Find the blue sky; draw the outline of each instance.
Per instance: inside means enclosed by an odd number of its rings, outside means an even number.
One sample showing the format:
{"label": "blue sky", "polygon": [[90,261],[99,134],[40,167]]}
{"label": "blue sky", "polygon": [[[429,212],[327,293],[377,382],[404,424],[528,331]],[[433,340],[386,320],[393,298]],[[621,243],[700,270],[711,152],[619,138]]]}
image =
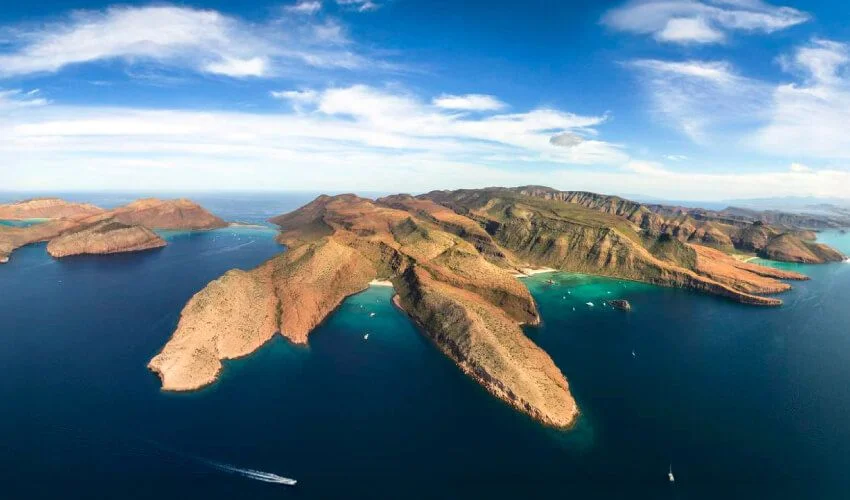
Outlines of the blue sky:
{"label": "blue sky", "polygon": [[112,4],[63,0],[7,5],[0,14],[0,190],[299,190],[408,191],[495,185],[547,184],[558,188],[700,200],[793,195],[850,197],[850,15],[838,1],[765,3],[760,0],[650,0],[609,2],[390,0],[303,0],[288,3],[230,2]]}

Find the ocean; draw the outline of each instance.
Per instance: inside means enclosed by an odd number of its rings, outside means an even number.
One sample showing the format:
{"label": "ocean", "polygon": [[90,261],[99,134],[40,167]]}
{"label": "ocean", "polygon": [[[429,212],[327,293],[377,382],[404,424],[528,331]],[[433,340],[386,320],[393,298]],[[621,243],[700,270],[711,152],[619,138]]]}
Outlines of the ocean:
{"label": "ocean", "polygon": [[[392,289],[377,286],[350,298],[311,335],[309,347],[293,346],[278,337],[249,357],[227,362],[220,381],[198,393],[164,393],[146,365],[170,337],[185,302],[208,282],[232,268],[250,269],[281,251],[272,228],[240,227],[199,233],[169,232],[167,248],[136,254],[51,259],[42,243],[20,249],[0,269],[0,399],[0,498],[316,498],[541,498],[844,498],[850,490],[850,314],[850,264],[807,265],[777,264],[811,275],[812,281],[794,283],[781,308],[761,309],[691,292],[583,275],[556,273],[524,279],[539,305],[543,323],[526,333],[551,355],[566,376],[583,413],[575,429],[565,432],[542,427],[494,398],[461,373],[390,302]],[[191,196],[227,220],[257,223],[309,201],[313,194],[220,194]],[[108,206],[124,203],[135,196],[91,193],[75,197]],[[827,231],[819,238],[850,254],[850,235]],[[613,298],[628,298],[634,309],[628,314],[603,304]],[[281,484],[283,477],[299,480],[295,487]],[[666,479],[670,465],[677,479],[673,485]]]}

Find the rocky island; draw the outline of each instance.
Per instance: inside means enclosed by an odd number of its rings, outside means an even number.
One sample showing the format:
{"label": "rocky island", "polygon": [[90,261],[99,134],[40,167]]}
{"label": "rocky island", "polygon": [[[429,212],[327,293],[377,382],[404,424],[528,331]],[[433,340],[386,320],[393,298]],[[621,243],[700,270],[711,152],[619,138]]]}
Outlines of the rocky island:
{"label": "rocky island", "polygon": [[789,289],[784,280],[807,280],[804,275],[746,263],[729,254],[764,250],[777,238],[785,238],[823,260],[834,260],[839,254],[828,247],[802,239],[782,229],[746,221],[723,222],[670,213],[616,197],[531,187],[431,192],[422,196],[398,195],[372,200],[353,195],[321,196],[300,209],[270,220],[280,227],[279,240],[288,250],[250,271],[232,270],[196,294],[184,307],[177,328],[165,346],[148,364],[159,375],[164,390],[183,391],[200,388],[217,380],[223,361],[250,354],[278,333],[293,343],[308,343],[309,333],[349,296],[367,288],[373,280],[389,280],[397,291],[393,300],[458,367],[490,393],[539,422],[559,428],[572,427],[579,413],[566,379],[550,357],[524,334],[521,326],[539,323],[536,303],[516,275],[534,268],[553,268],[697,290],[751,305],[780,306],[781,299],[764,296]]}
{"label": "rocky island", "polygon": [[227,226],[225,222],[190,200],[182,199],[172,200],[144,199],[110,210],[103,209],[94,205],[69,202],[55,198],[39,198],[0,206],[0,220],[47,219],[42,222],[23,227],[0,226],[0,263],[8,262],[11,253],[16,249],[29,244],[48,241],[47,251],[56,258],[82,254],[106,254],[147,250],[165,246],[166,242],[152,230],[159,229],[190,230],[212,229]]}

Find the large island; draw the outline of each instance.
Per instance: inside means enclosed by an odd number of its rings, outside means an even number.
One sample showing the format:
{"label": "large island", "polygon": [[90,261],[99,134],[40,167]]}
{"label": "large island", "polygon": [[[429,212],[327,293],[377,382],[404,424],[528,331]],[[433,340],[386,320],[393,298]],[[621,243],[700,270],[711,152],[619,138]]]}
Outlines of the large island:
{"label": "large island", "polygon": [[[809,262],[840,260],[844,256],[829,247],[810,241],[810,234],[797,228],[770,226],[759,220],[749,221],[648,206],[615,197],[534,187],[432,192],[421,196],[398,195],[372,200],[351,195],[321,196],[294,212],[271,219],[281,228],[279,239],[288,250],[250,271],[230,271],[196,294],[184,307],[177,329],[162,350],[148,364],[160,377],[165,390],[184,391],[197,389],[217,380],[223,361],[251,354],[277,333],[295,343],[308,343],[309,333],[347,297],[365,289],[374,280],[391,280],[396,292],[394,300],[448,358],[489,392],[539,422],[559,428],[572,427],[579,413],[566,379],[550,357],[524,334],[521,325],[539,323],[536,305],[525,286],[515,276],[524,269],[546,267],[704,291],[746,304],[777,307],[782,300],[768,296],[791,288],[784,280],[808,279],[803,275],[747,263],[740,256],[762,254]],[[771,248],[789,249],[772,255]]]}

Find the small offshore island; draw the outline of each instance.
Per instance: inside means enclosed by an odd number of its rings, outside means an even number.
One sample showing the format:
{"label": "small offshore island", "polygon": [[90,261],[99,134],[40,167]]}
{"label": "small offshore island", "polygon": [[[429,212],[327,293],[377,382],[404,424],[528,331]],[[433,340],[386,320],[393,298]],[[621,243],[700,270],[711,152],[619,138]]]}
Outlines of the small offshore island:
{"label": "small offshore island", "polygon": [[784,280],[805,280],[807,276],[744,262],[743,255],[795,262],[819,263],[843,260],[843,254],[814,240],[813,228],[785,222],[774,225],[754,214],[733,214],[638,203],[616,197],[580,192],[560,192],[543,186],[431,192],[422,196],[397,195],[371,200],[352,195],[321,196],[296,211],[270,219],[281,229],[278,239],[288,250],[250,271],[231,270],[199,291],[185,306],[175,333],[147,366],[159,375],[164,390],[189,392],[215,382],[222,368],[222,361],[249,355],[278,333],[293,343],[306,344],[310,333],[346,298],[377,282],[391,282],[396,294],[393,300],[458,367],[492,394],[541,423],[558,428],[572,427],[580,413],[566,379],[550,357],[527,337],[520,326],[540,323],[536,304],[517,276],[542,268],[585,273],[700,291],[750,305],[779,306],[782,300],[768,296],[791,288]]}
{"label": "small offshore island", "polygon": [[167,243],[152,230],[168,229],[201,230],[219,228],[227,225],[223,220],[213,215],[194,202],[184,199],[172,200],[146,199],[138,200],[124,206],[108,210],[90,204],[69,202],[56,198],[38,198],[0,206],[0,220],[18,220],[45,219],[38,223],[21,227],[0,226],[0,263],[6,263],[15,249],[32,243],[48,241],[47,250],[50,255],[57,258],[85,254],[107,254],[140,251],[163,247]]}

